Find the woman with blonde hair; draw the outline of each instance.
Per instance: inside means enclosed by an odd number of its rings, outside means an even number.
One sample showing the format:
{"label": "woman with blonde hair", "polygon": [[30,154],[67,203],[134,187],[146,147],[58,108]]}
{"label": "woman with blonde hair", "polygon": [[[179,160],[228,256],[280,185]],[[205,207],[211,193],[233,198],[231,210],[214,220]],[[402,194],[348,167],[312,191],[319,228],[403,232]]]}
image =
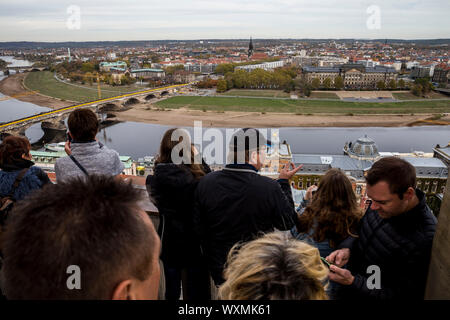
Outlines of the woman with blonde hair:
{"label": "woman with blonde hair", "polygon": [[235,245],[229,253],[227,264],[224,274],[225,281],[219,289],[219,298],[223,300],[327,300],[324,286],[328,276],[328,270],[321,260],[318,250],[312,246],[294,239],[286,232],[277,231],[265,235],[248,243]]}

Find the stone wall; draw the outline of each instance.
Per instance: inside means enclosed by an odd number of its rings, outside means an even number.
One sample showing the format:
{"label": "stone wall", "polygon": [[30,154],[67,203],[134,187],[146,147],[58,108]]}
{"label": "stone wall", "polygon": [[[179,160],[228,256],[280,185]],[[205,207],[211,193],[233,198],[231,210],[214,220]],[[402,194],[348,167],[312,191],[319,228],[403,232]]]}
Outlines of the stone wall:
{"label": "stone wall", "polygon": [[425,299],[429,299],[450,300],[450,178],[447,181],[446,189],[438,220],[437,229],[433,243],[432,255],[429,270]]}

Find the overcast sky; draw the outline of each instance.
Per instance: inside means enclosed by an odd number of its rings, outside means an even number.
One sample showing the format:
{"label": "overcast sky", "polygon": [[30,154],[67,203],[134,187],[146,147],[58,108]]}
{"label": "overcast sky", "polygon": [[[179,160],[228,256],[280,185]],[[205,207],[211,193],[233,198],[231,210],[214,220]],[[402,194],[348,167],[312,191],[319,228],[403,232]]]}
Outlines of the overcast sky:
{"label": "overcast sky", "polygon": [[[127,40],[194,39],[222,38],[220,39],[255,38],[398,38],[404,39],[450,38],[450,0],[415,1],[411,0],[321,0],[314,1],[292,0],[156,0],[110,0],[106,1],[88,0],[55,1],[43,0],[0,0],[0,41],[72,41]],[[78,21],[76,14],[79,7],[80,13]]]}

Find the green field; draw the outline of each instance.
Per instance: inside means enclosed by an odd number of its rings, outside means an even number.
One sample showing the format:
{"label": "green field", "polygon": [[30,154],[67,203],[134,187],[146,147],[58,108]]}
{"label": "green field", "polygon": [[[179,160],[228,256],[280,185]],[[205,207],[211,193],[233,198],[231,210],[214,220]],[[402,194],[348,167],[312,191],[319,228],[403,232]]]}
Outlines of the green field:
{"label": "green field", "polygon": [[[425,98],[416,96],[410,92],[408,91],[404,91],[406,92],[400,92],[398,93],[394,92],[392,93],[393,97],[399,100],[429,100],[430,98]],[[437,92],[430,92],[429,95],[432,98],[430,99],[445,99],[449,97],[445,95]]]}
{"label": "green field", "polygon": [[[41,72],[29,72],[24,81],[26,87],[45,95],[75,102],[84,102],[93,101],[98,99],[97,87],[95,84],[91,86],[87,85],[82,86],[81,84],[72,85],[60,82],[53,77],[53,73],[46,71]],[[142,87],[126,86],[118,86],[116,87],[101,85],[101,98],[107,98],[116,96],[127,93],[146,89]]]}
{"label": "green field", "polygon": [[289,98],[290,94],[285,92],[281,90],[252,90],[236,89],[232,89],[219,95],[229,96],[260,97],[270,97]]}
{"label": "green field", "polygon": [[178,96],[155,103],[160,107],[177,109],[183,107],[195,110],[230,111],[259,112],[276,112],[306,114],[322,113],[341,114],[393,114],[446,113],[450,113],[450,99],[446,101],[423,101],[388,103],[375,103],[332,101],[306,100],[290,100],[263,98],[244,98],[222,97],[206,97]]}

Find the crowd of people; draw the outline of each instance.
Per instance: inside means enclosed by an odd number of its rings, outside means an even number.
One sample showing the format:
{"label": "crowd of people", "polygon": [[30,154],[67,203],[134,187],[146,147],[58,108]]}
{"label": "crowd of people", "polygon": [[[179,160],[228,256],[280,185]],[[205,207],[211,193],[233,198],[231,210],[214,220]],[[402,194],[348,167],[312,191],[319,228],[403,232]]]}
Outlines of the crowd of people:
{"label": "crowd of people", "polygon": [[117,152],[108,148],[95,139],[99,126],[95,113],[86,109],[72,111],[68,120],[68,138],[65,149],[68,156],[58,159],[55,165],[56,184],[50,183],[46,173],[34,165],[30,153],[31,146],[26,138],[9,136],[0,143],[0,260],[0,290],[5,299],[133,299],[200,300],[221,299],[228,300],[423,299],[433,239],[437,221],[425,201],[425,195],[416,188],[416,174],[413,165],[396,157],[387,157],[376,161],[366,174],[367,190],[371,203],[365,213],[359,210],[350,180],[340,169],[331,169],[323,176],[318,185],[309,187],[300,206],[295,208],[289,181],[301,167],[290,164],[281,169],[277,180],[257,174],[264,164],[266,148],[272,144],[255,128],[240,129],[231,137],[226,168],[212,172],[190,140],[188,133],[181,129],[169,129],[163,136],[153,172],[146,180],[148,195],[159,211],[159,223],[156,229],[146,212],[139,205],[142,193],[120,177],[123,167]]}

